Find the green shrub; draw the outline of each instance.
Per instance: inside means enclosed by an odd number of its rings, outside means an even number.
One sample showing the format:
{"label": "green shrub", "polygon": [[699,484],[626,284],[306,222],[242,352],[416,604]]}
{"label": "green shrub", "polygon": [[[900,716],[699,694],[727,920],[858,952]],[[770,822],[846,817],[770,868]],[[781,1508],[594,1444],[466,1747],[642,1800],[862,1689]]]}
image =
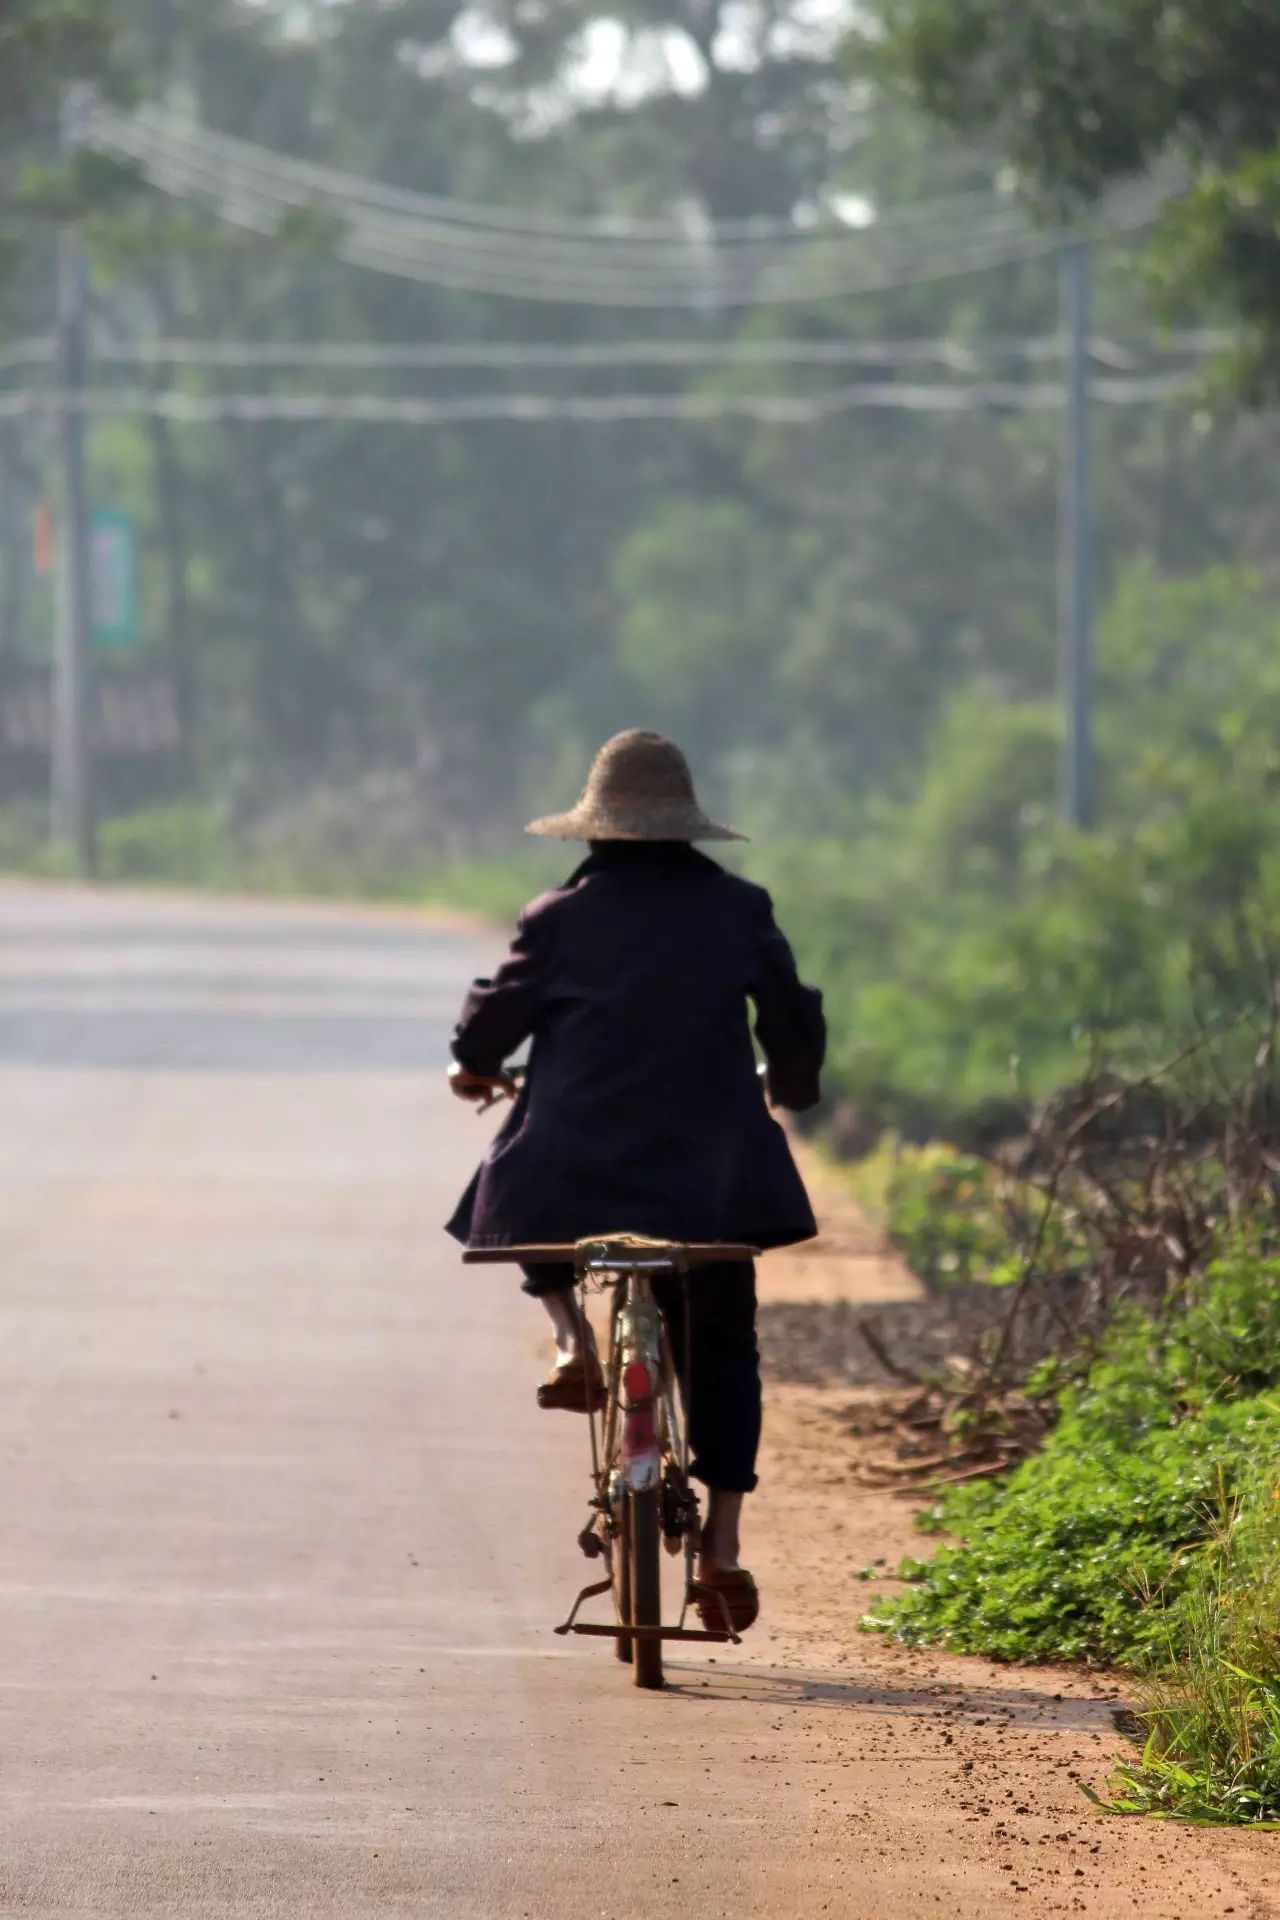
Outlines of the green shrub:
{"label": "green shrub", "polygon": [[74,873],[75,864],[71,849],[48,839],[48,809],[28,803],[14,803],[0,808],[0,872],[40,878],[66,877]]}
{"label": "green shrub", "polygon": [[848,1168],[847,1182],[859,1201],[924,1285],[937,1287],[1006,1278],[1013,1251],[1003,1199],[1010,1182],[993,1163],[944,1143],[921,1146],[906,1144],[893,1132],[884,1135],[873,1151]]}
{"label": "green shrub", "polygon": [[911,1590],[882,1604],[867,1621],[911,1643],[939,1642],[953,1649],[1022,1660],[1075,1659],[1131,1663],[1154,1655],[1168,1629],[1167,1615],[1187,1591],[1213,1519],[1253,1471],[1253,1461],[1280,1453],[1280,1407],[1270,1393],[1280,1382],[1280,1262],[1239,1251],[1211,1268],[1198,1301],[1161,1322],[1130,1313],[1114,1327],[1084,1385],[1064,1390],[1060,1419],[1042,1452],[1026,1460],[1002,1482],[952,1493],[924,1523],[960,1535],[925,1564],[904,1563]]}
{"label": "green shrub", "polygon": [[1041,1265],[1082,1266],[1088,1262],[1088,1248],[1069,1208],[1059,1205],[1044,1219],[1045,1195],[988,1160],[945,1143],[912,1147],[890,1134],[867,1156],[849,1169],[847,1178],[852,1191],[924,1285],[936,1289],[962,1285],[1008,1285],[1021,1277],[1025,1269],[1021,1249],[1036,1241]]}
{"label": "green shrub", "polygon": [[927,1147],[900,1149],[893,1163],[886,1190],[886,1227],[890,1240],[923,1283],[933,1287],[1004,1279],[1009,1273],[1014,1254],[1001,1197],[1008,1181],[991,1163],[941,1144]]}
{"label": "green shrub", "polygon": [[105,822],[99,832],[99,872],[103,880],[200,886],[231,882],[235,869],[235,856],[222,814],[211,806],[191,800],[152,808]]}

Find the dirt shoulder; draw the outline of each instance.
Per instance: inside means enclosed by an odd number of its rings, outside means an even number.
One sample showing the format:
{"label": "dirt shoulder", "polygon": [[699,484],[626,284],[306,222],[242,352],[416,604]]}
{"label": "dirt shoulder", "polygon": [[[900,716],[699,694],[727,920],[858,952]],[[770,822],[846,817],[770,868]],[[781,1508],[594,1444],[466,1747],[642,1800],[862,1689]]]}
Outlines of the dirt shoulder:
{"label": "dirt shoulder", "polygon": [[[1280,1916],[1280,1865],[1270,1836],[1227,1833],[1104,1815],[1088,1803],[1081,1783],[1104,1789],[1109,1769],[1124,1748],[1111,1716],[1126,1703],[1121,1679],[1074,1670],[1015,1668],[900,1646],[856,1630],[860,1614],[892,1582],[858,1577],[873,1562],[889,1571],[904,1552],[922,1550],[907,1502],[856,1484],[860,1442],[850,1431],[849,1409],[880,1392],[853,1326],[860,1313],[903,1326],[922,1300],[915,1280],[882,1246],[840,1184],[811,1164],[825,1236],[810,1248],[769,1257],[761,1270],[761,1331],[767,1379],[766,1435],[759,1492],[752,1504],[750,1547],[767,1604],[751,1659],[784,1671],[832,1707],[829,1737],[847,1767],[882,1762],[884,1794],[866,1807],[864,1842],[883,1872],[907,1835],[927,1834],[933,1870],[916,1883],[919,1911],[1121,1916],[1139,1909],[1153,1920],[1203,1920],[1216,1915]],[[898,1911],[890,1872],[881,1906],[845,1908],[873,1920]]]}

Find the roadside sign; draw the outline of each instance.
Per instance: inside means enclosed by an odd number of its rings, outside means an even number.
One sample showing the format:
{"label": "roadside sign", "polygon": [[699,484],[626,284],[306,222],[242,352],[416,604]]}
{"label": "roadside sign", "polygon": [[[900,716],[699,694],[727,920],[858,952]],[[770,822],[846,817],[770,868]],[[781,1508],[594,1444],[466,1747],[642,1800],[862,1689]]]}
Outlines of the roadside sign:
{"label": "roadside sign", "polygon": [[99,509],[89,514],[89,565],[90,641],[99,648],[131,647],[139,638],[139,607],[135,521],[130,514],[112,509]]}

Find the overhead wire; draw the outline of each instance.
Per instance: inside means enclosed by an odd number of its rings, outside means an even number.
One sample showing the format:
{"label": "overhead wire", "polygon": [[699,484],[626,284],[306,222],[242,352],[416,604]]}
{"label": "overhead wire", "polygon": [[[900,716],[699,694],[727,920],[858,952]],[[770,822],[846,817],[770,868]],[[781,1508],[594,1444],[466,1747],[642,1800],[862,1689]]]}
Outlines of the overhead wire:
{"label": "overhead wire", "polygon": [[[621,258],[685,258],[695,249],[714,246],[739,257],[736,241],[750,247],[851,243],[931,224],[940,234],[953,234],[964,211],[983,214],[983,223],[1034,232],[1024,211],[1006,196],[989,187],[881,208],[868,201],[868,219],[855,222],[829,209],[826,222],[812,215],[780,219],[756,216],[736,221],[713,220],[638,222],[617,218],[546,216],[391,187],[382,182],[303,160],[239,137],[222,134],[155,104],[125,115],[99,109],[101,137],[148,141],[180,156],[213,158],[223,175],[241,173],[251,181],[289,187],[294,205],[328,199],[364,214],[390,212],[397,216],[392,230],[402,237],[408,232],[439,233],[476,244],[555,240]],[[1166,171],[1165,177],[1126,184],[1109,197],[1123,224],[1131,217],[1124,209],[1136,194],[1143,202],[1164,200],[1174,188],[1174,176]],[[541,258],[564,258],[560,249]],[[855,201],[865,197],[851,191],[845,198]],[[632,236],[641,236],[634,248],[626,245]]]}
{"label": "overhead wire", "polygon": [[[766,240],[743,233],[736,242],[717,222],[699,220],[658,240],[627,242],[614,235],[568,230],[554,242],[537,235],[512,235],[453,221],[440,222],[402,211],[391,217],[390,226],[396,233],[465,240],[476,248],[514,250],[546,260],[563,260],[575,249],[626,260],[684,259],[694,247],[711,246],[737,256],[775,251],[779,246],[858,242],[873,227],[878,232],[918,229],[921,224],[954,231],[962,209],[971,209],[966,217],[1025,226],[1027,217],[1007,197],[985,191],[876,209],[869,203],[865,221],[843,219],[825,224],[808,219],[777,223]],[[358,216],[386,222],[389,216],[370,207],[369,199],[379,188],[341,175],[337,189],[328,190],[334,175],[245,142],[209,134],[198,126],[180,127],[172,123],[138,125],[117,119],[109,124],[117,141],[129,141],[137,154],[166,153],[181,161],[215,164],[223,177],[240,178],[271,189],[294,204],[330,203]],[[362,196],[343,183],[368,189]],[[751,222],[752,231],[769,223]]]}
{"label": "overhead wire", "polygon": [[[1024,214],[991,194],[967,194],[878,214],[865,226],[747,220],[682,233],[675,225],[545,217],[394,188],[182,122],[162,108],[144,108],[127,116],[99,106],[88,137],[107,150],[135,159],[159,190],[200,201],[228,224],[273,237],[290,213],[325,211],[339,219],[336,253],[355,264],[443,286],[516,298],[600,306],[697,307],[780,304],[916,286],[1058,251],[1065,235],[1033,228]],[[815,395],[706,392],[595,395],[489,394],[443,398],[163,392],[118,387],[69,396],[22,393],[0,399],[6,417],[41,406],[159,413],[171,419],[352,420],[425,424],[496,420],[706,419],[736,415],[784,422],[810,420],[859,407],[957,411],[988,407],[1029,409],[1060,405],[1060,388],[988,380],[960,386],[868,381]],[[120,364],[333,370],[487,366],[498,370],[643,366],[940,365],[982,373],[1002,358],[1034,364],[1060,359],[1064,343],[1052,336],[1029,340],[856,342],[316,343],[143,341],[107,344],[97,357]],[[1104,403],[1126,404],[1178,391],[1187,377],[1180,371],[1133,376],[1135,349],[1100,338],[1090,345],[1094,360],[1130,373],[1093,379],[1090,390]],[[1147,224],[1168,195],[1168,183],[1147,180],[1116,194],[1105,211],[1105,231],[1116,235]],[[0,354],[0,368],[48,359],[44,343],[27,341]],[[1223,336],[1186,335],[1169,340],[1169,353],[1217,351]]]}
{"label": "overhead wire", "polygon": [[[886,292],[977,272],[994,265],[1046,256],[1059,250],[1061,235],[1047,233],[1032,240],[977,235],[965,244],[936,249],[904,264],[867,265],[838,272],[825,271],[814,260],[787,263],[786,280],[726,272],[722,263],[704,260],[696,273],[679,278],[605,270],[574,274],[484,265],[438,251],[423,253],[380,231],[368,232],[358,228],[338,233],[333,251],[347,262],[444,288],[557,304],[656,308],[689,307],[713,312],[717,307],[795,304],[868,292]],[[212,210],[227,223],[266,237],[274,237],[288,208],[241,185],[232,192],[222,180],[213,191]],[[154,184],[183,198],[201,197],[201,182],[155,173]],[[1150,212],[1145,207],[1133,216],[1132,225],[1145,224]]]}
{"label": "overhead wire", "polygon": [[[189,148],[200,147],[227,162],[271,172],[324,197],[344,199],[367,210],[423,221],[439,221],[503,235],[539,238],[688,245],[690,237],[689,221],[673,217],[645,220],[613,214],[571,216],[495,206],[403,188],[288,155],[237,136],[225,135],[153,103],[125,115],[99,103],[89,123],[90,137],[100,141],[145,135],[153,139],[176,138]],[[789,240],[812,236],[812,220],[757,215],[739,219],[697,220],[697,229],[713,244]],[[984,187],[897,209],[903,219],[917,218],[922,213],[953,219],[965,208],[988,204],[997,196]],[[830,209],[827,216],[834,232],[856,231],[852,224]]]}
{"label": "overhead wire", "polygon": [[[472,259],[552,269],[608,266],[635,271],[686,270],[709,254],[720,255],[736,269],[764,264],[788,251],[864,244],[873,226],[877,237],[931,227],[939,234],[956,232],[959,214],[953,201],[910,203],[904,210],[889,210],[864,225],[789,222],[765,238],[728,236],[712,223],[669,233],[664,239],[635,241],[608,234],[569,232],[557,237],[509,233],[454,220],[444,221],[402,211],[391,214],[369,204],[368,195],[328,184],[336,178],[373,191],[378,183],[362,183],[240,141],[163,121],[129,121],[117,116],[101,123],[95,137],[138,161],[230,192],[243,189],[293,209],[326,209],[368,232],[402,243],[458,249]],[[979,197],[983,227],[1026,231],[1026,215],[1007,201],[988,194]]]}
{"label": "overhead wire", "polygon": [[[99,365],[175,366],[203,372],[226,368],[259,371],[439,371],[463,369],[613,370],[646,367],[716,371],[755,366],[940,366],[974,372],[1000,363],[1051,364],[1062,360],[1069,346],[1063,334],[1036,336],[984,336],[967,341],[936,338],[885,340],[738,339],[721,342],[665,339],[606,342],[388,342],[264,341],[153,337],[93,342],[90,357]],[[1120,371],[1135,371],[1145,358],[1205,357],[1227,351],[1235,337],[1225,330],[1183,330],[1139,344],[1097,335],[1087,345],[1093,362]],[[57,352],[52,335],[0,347],[0,369],[53,364]]]}
{"label": "overhead wire", "polygon": [[[546,244],[367,214],[354,200],[317,208],[316,194],[297,173],[310,167],[277,155],[271,165],[239,157],[246,144],[212,135],[227,151],[210,146],[207,136],[116,115],[95,122],[95,138],[140,164],[160,191],[201,201],[230,225],[272,236],[290,213],[328,211],[340,221],[334,251],[353,264],[440,286],[519,299],[602,306],[695,307],[796,303],[920,284],[1055,251],[1063,236],[1034,230],[1019,210],[1001,206],[965,227],[941,219],[936,229],[898,236],[888,215],[864,229],[842,229],[833,249],[833,234],[796,230],[785,245],[722,247],[696,237],[640,255],[597,239],[557,240],[549,253]],[[1111,232],[1147,224],[1166,191],[1151,182],[1118,195],[1107,215]],[[854,241],[865,260],[844,259]]]}
{"label": "overhead wire", "polygon": [[[701,286],[709,262],[720,256],[720,274],[758,268],[779,259],[780,244],[719,249],[713,241],[693,236],[641,253],[599,241],[557,242],[551,251],[541,242],[520,242],[457,228],[372,217],[356,202],[319,200],[314,192],[270,169],[232,164],[210,152],[198,136],[162,136],[160,141],[127,127],[117,131],[111,145],[144,165],[155,183],[166,190],[201,195],[257,227],[288,212],[327,211],[352,228],[357,239],[387,251],[429,253],[440,263],[512,274],[573,272],[634,278],[640,270],[650,285],[662,278],[696,275]],[[789,246],[821,247],[825,236],[792,233]]]}
{"label": "overhead wire", "polygon": [[[136,414],[190,424],[221,421],[460,426],[479,423],[569,421],[608,423],[634,421],[702,421],[738,417],[779,425],[807,425],[861,409],[959,413],[977,411],[1052,411],[1064,405],[1062,384],[988,381],[968,384],[863,382],[808,395],[694,391],[680,394],[490,394],[433,398],[382,395],[202,394],[124,387],[64,392],[53,388],[0,395],[0,418],[16,419],[33,413]],[[1104,405],[1130,405],[1168,399],[1188,390],[1185,371],[1133,377],[1099,377],[1090,383],[1091,396]]]}

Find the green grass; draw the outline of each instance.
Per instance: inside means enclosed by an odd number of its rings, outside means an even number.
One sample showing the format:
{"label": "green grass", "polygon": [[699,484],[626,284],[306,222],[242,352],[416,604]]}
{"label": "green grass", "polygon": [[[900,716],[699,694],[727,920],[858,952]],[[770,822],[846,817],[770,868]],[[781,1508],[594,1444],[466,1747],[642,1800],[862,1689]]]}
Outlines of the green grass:
{"label": "green grass", "polygon": [[1127,1667],[1137,1674],[1144,1745],[1116,1771],[1111,1809],[1219,1824],[1280,1825],[1280,1261],[1241,1247],[1209,1268],[1193,1302],[1157,1321],[1131,1314],[1115,1325],[1085,1383],[1063,1392],[1060,1419],[1044,1448],[998,1483],[950,1493],[923,1520],[924,1527],[957,1535],[929,1560],[903,1563],[908,1589],[873,1608],[863,1624],[903,1639],[1019,1661],[1074,1660]]}
{"label": "green grass", "polygon": [[[529,847],[506,859],[446,860],[425,855],[420,862],[390,861],[335,851],[316,843],[277,844],[235,834],[219,807],[202,802],[181,801],[105,821],[98,834],[98,878],[105,883],[324,898],[451,907],[509,923],[527,900],[569,870],[573,850]],[[0,807],[0,872],[39,878],[67,878],[75,872],[71,850],[48,839],[42,810],[27,806]]]}
{"label": "green grass", "polygon": [[1117,1768],[1110,1805],[1115,1810],[1213,1824],[1280,1826],[1280,1458],[1273,1450],[1232,1503],[1226,1504],[1197,1552],[1180,1601],[1168,1614],[1142,1681],[1140,1719],[1146,1734],[1141,1754]]}

